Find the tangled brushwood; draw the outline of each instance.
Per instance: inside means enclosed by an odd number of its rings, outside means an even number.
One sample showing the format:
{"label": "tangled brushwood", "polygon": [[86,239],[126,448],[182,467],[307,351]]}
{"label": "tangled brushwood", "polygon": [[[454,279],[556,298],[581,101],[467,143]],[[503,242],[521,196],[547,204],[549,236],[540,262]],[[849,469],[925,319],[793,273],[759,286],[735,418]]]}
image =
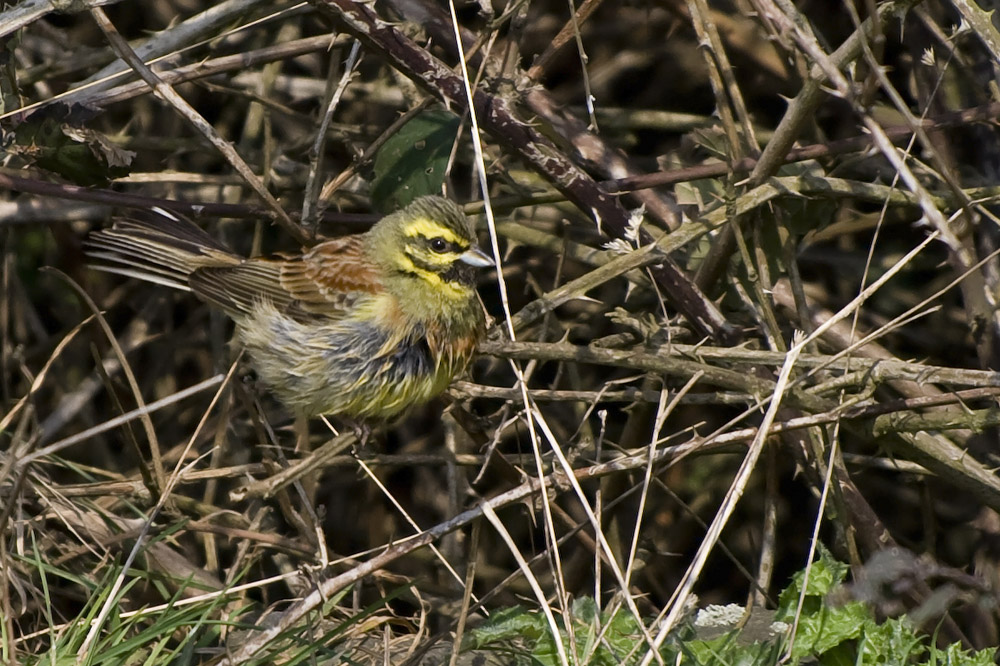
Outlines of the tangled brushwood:
{"label": "tangled brushwood", "polygon": [[415,0],[206,3],[125,0],[99,7],[0,7],[0,663],[291,663],[433,664],[992,663],[999,640],[1000,494],[997,399],[1000,394],[999,42],[990,15],[974,2],[711,0],[480,0]]}

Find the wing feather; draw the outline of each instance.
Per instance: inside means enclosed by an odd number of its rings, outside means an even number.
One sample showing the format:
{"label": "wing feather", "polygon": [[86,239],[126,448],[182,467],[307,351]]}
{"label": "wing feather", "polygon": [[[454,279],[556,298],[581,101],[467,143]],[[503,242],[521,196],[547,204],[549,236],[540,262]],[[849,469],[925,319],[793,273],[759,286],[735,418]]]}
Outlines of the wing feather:
{"label": "wing feather", "polygon": [[202,299],[222,309],[232,316],[237,316],[251,313],[256,305],[266,300],[279,310],[285,309],[293,300],[291,296],[279,283],[281,261],[261,258],[254,258],[234,266],[215,266],[198,268],[189,275],[188,282],[192,291]]}
{"label": "wing feather", "polygon": [[336,319],[345,315],[360,296],[381,290],[376,268],[364,254],[364,237],[351,236],[322,242],[302,255],[292,256],[282,255],[249,259],[238,265],[203,267],[193,271],[188,280],[193,291],[202,298],[235,315],[251,313],[257,304],[266,301],[278,309],[298,319],[319,317]]}
{"label": "wing feather", "polygon": [[97,268],[181,289],[187,289],[236,318],[251,314],[263,301],[298,319],[343,317],[361,297],[382,290],[378,267],[366,256],[364,235],[349,236],[325,241],[299,255],[278,255],[243,259],[191,222],[166,210],[156,209],[116,219],[113,227],[92,233],[87,242],[87,254],[101,262]]}
{"label": "wing feather", "polygon": [[376,293],[382,289],[377,267],[368,259],[364,250],[365,236],[356,235],[329,240],[319,244],[305,253],[299,261],[287,261],[282,265],[281,284],[294,299],[296,308],[302,312],[329,317],[340,317],[363,295]]}

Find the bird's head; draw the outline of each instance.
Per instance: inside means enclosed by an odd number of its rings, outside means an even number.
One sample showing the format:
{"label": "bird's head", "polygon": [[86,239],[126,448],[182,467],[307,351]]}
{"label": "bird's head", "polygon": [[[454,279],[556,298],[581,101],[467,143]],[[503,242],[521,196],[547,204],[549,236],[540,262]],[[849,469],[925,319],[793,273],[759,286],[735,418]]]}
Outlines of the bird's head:
{"label": "bird's head", "polygon": [[400,298],[417,299],[413,306],[438,309],[451,303],[473,301],[477,269],[494,265],[493,259],[479,248],[472,224],[457,204],[440,196],[425,196],[417,199],[402,209],[383,218],[369,232],[370,241],[369,250],[370,258],[385,272],[388,288],[398,292]]}

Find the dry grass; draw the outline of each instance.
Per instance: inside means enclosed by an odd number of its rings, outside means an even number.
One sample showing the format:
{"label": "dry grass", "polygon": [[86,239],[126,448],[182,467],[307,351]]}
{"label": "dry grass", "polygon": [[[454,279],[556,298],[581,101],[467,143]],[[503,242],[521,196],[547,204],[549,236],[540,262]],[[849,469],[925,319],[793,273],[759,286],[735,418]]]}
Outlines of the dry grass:
{"label": "dry grass", "polygon": [[[1000,347],[998,232],[998,32],[974,3],[719,1],[582,2],[573,21],[566,2],[494,2],[492,16],[470,1],[457,8],[469,77],[460,68],[447,2],[316,0],[307,5],[235,2],[221,19],[202,15],[198,3],[127,0],[100,10],[26,15],[0,9],[0,122],[7,152],[0,173],[0,573],[1,661],[25,661],[50,649],[95,660],[118,642],[154,664],[153,636],[180,662],[290,658],[297,644],[366,663],[440,663],[468,625],[493,610],[518,603],[551,609],[551,623],[582,595],[625,609],[645,622],[648,643],[660,642],[694,604],[736,602],[765,607],[823,541],[855,574],[887,578],[870,600],[886,616],[913,610],[944,641],[995,646],[1000,490],[996,474]],[[445,104],[463,117],[446,188],[456,201],[483,202],[478,173],[485,170],[491,213],[480,217],[484,242],[498,241],[504,279],[486,275],[479,290],[495,324],[474,368],[444,399],[384,430],[364,451],[315,421],[309,449],[296,450],[290,416],[246,376],[225,320],[189,295],[89,271],[80,248],[87,231],[107,224],[113,207],[172,205],[247,254],[290,249],[314,236],[358,231],[370,223],[372,159],[403,113]],[[865,569],[865,561],[890,546],[912,551],[893,574]],[[43,153],[70,123],[87,128],[80,152]],[[115,62],[127,41],[164,57],[152,68]],[[467,81],[471,76],[481,147],[471,141]]]}

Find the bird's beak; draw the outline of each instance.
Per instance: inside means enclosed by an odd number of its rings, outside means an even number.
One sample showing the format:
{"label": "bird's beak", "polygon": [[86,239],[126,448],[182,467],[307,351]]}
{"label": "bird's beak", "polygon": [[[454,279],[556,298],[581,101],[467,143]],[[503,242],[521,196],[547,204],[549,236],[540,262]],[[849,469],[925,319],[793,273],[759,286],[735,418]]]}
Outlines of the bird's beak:
{"label": "bird's beak", "polygon": [[477,246],[472,246],[459,256],[459,260],[474,267],[481,268],[495,265],[494,259]]}

